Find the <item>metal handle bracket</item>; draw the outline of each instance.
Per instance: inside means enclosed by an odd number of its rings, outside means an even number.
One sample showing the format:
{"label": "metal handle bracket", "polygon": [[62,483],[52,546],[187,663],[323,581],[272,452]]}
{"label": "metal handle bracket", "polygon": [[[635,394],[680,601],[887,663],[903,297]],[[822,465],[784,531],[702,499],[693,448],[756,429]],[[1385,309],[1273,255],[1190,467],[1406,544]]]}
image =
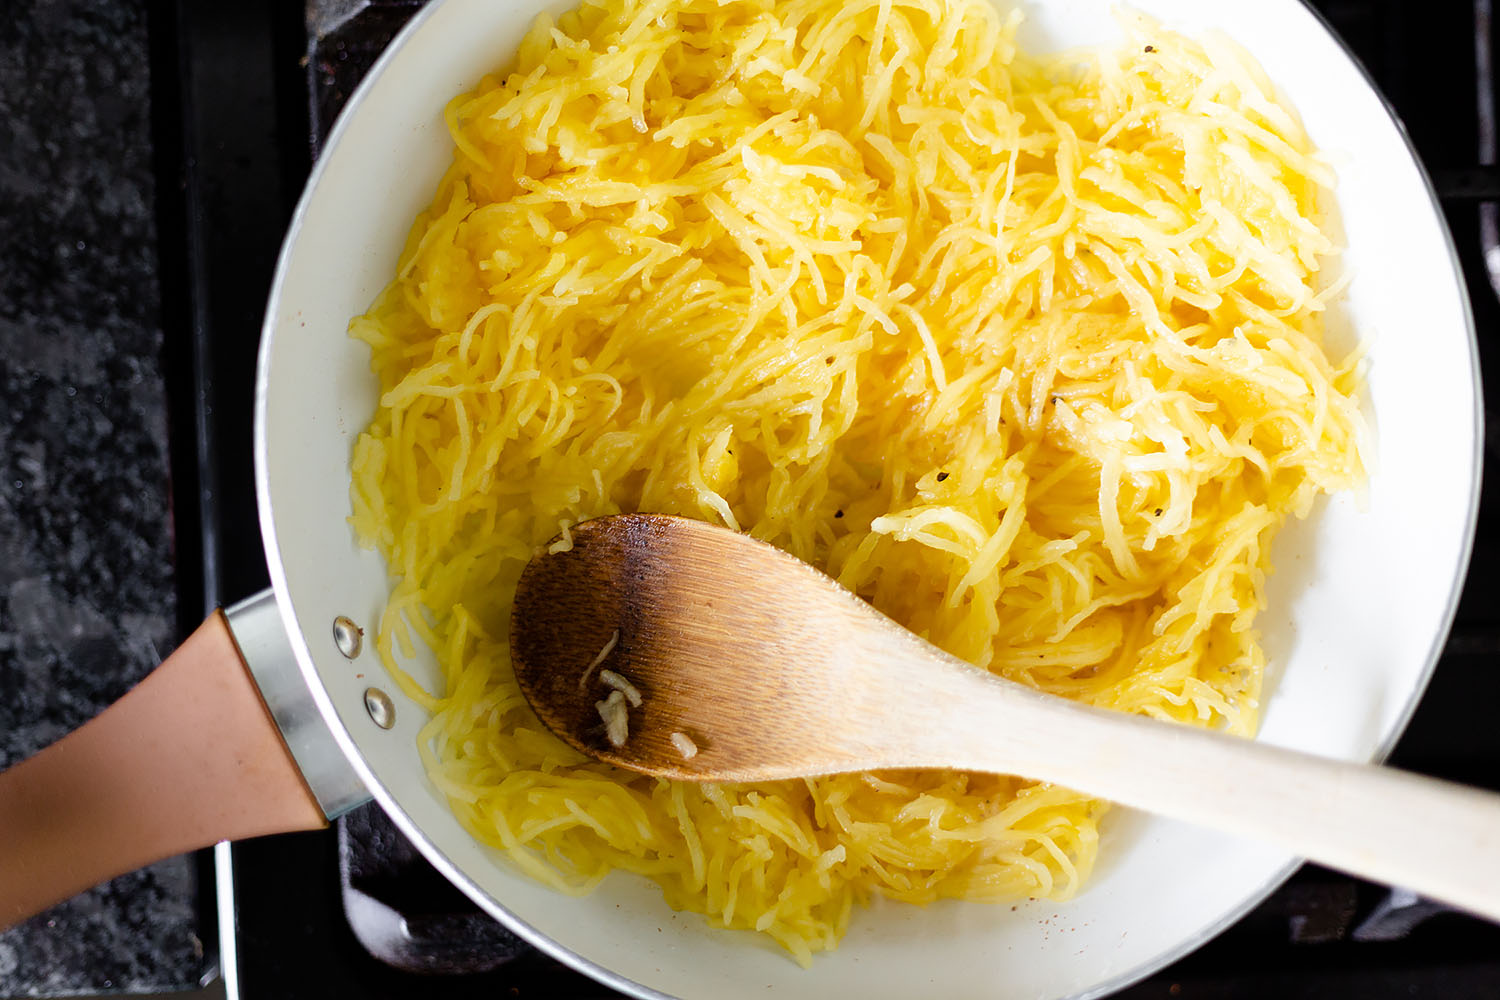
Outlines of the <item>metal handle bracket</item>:
{"label": "metal handle bracket", "polygon": [[267,589],[224,610],[232,637],[274,721],[316,801],[330,821],[370,800],[370,793],[353,770],[316,705],[295,656],[272,590]]}

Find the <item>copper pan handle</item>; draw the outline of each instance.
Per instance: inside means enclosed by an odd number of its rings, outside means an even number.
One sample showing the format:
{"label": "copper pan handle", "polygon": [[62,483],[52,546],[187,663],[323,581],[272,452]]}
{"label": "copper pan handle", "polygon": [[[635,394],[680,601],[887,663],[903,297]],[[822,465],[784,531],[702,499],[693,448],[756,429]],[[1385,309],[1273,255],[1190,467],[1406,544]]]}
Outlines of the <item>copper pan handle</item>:
{"label": "copper pan handle", "polygon": [[[230,611],[236,619],[234,632],[224,612],[215,612],[147,678],[89,723],[0,775],[0,931],[103,880],[164,858],[225,840],[325,827],[329,818],[361,801],[364,790],[335,747],[290,659],[290,651],[270,599],[264,594]],[[252,669],[269,695],[264,697],[251,675]],[[285,692],[301,690],[300,704]],[[315,764],[299,770],[298,759]]]}

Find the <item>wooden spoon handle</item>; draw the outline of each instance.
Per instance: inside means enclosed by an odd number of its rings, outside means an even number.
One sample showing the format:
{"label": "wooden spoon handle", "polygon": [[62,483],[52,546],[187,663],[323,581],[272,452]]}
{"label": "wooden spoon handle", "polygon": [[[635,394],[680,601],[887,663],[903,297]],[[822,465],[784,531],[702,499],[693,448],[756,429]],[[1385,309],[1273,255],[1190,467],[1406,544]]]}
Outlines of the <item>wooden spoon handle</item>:
{"label": "wooden spoon handle", "polygon": [[932,733],[940,757],[963,768],[1006,771],[1053,782],[1157,814],[1258,839],[1334,868],[1412,890],[1500,921],[1500,795],[1392,769],[1332,760],[1204,730],[1064,702],[968,669],[961,683],[969,710]]}
{"label": "wooden spoon handle", "polygon": [[93,720],[29,759],[0,774],[0,930],[96,883],[157,860],[223,840],[323,827],[326,818],[301,776],[245,668],[222,613],[216,612],[147,678]]}

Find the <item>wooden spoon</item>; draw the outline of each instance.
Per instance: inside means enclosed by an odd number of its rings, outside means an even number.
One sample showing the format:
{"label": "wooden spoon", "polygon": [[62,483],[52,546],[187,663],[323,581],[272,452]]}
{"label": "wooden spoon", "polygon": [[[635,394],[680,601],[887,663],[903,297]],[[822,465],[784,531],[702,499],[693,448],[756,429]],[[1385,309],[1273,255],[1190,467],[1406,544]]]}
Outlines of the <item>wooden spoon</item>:
{"label": "wooden spoon", "polygon": [[[820,572],[763,542],[697,521],[658,515],[619,515],[575,525],[571,549],[534,557],[519,580],[510,641],[519,685],[541,721],[574,748],[623,768],[672,779],[706,782],[750,782],[894,768],[945,768],[1013,774],[1049,782],[1170,817],[1259,839],[1334,868],[1409,888],[1500,921],[1500,795],[1389,769],[1330,760],[1186,726],[1079,705],[993,676],[941,651],[882,615]],[[612,742],[605,717],[616,717]]]}

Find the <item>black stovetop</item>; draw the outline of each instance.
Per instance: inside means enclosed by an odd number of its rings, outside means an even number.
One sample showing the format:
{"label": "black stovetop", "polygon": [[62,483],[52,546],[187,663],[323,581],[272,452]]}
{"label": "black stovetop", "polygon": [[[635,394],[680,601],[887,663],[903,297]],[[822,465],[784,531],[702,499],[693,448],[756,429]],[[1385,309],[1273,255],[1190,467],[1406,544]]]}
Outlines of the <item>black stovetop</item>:
{"label": "black stovetop", "polygon": [[[176,53],[176,76],[161,87],[183,110],[176,148],[159,151],[167,181],[181,196],[160,215],[179,230],[180,255],[165,258],[168,320],[195,332],[192,354],[173,362],[198,388],[194,448],[174,448],[174,473],[202,485],[192,498],[179,489],[179,557],[201,561],[203,577],[183,583],[184,602],[240,599],[265,585],[266,574],[256,535],[248,413],[260,314],[277,246],[304,176],[337,111],[387,41],[422,5],[421,0],[308,0],[306,17],[285,5],[182,3],[153,48]],[[237,987],[244,998],[377,998],[543,995],[563,998],[614,996],[611,992],[514,942],[398,842],[381,816],[365,812],[325,833],[275,838],[233,846]],[[1239,924],[1193,955],[1122,994],[1127,997],[1443,997],[1500,995],[1500,928],[1390,896],[1383,888],[1309,866]],[[1484,269],[1479,218],[1483,198],[1500,196],[1496,175],[1479,164],[1476,14],[1489,0],[1435,4],[1418,0],[1321,0],[1315,4],[1353,48],[1397,108],[1435,179],[1469,280],[1485,369],[1499,372],[1500,303]],[[1500,696],[1500,568],[1500,489],[1486,489],[1474,562],[1455,629],[1427,695],[1392,760],[1405,768],[1500,789],[1500,727],[1493,722]],[[405,929],[405,940],[376,959],[351,928],[348,900],[367,940],[372,920]],[[1491,415],[1486,455],[1493,462],[1496,425]]]}

